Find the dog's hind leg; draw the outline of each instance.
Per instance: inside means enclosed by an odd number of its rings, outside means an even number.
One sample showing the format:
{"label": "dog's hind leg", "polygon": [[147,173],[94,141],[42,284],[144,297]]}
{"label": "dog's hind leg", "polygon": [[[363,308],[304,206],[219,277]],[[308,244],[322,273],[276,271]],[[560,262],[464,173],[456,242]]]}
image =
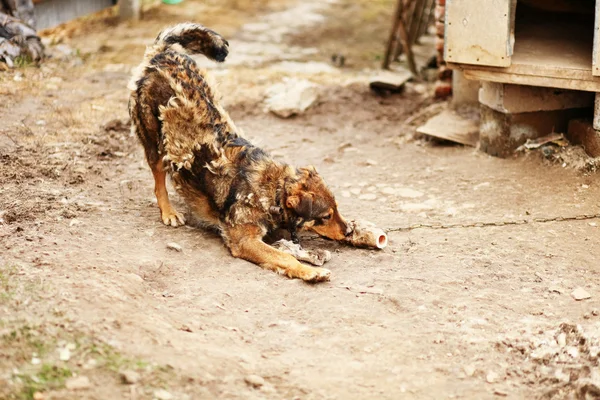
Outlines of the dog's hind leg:
{"label": "dog's hind leg", "polygon": [[175,227],[185,224],[185,218],[181,213],[177,212],[170,202],[166,186],[166,177],[167,173],[164,169],[161,161],[160,161],[151,167],[155,182],[155,193],[161,214],[161,218],[164,224]]}
{"label": "dog's hind leg", "polygon": [[324,268],[311,267],[300,263],[295,257],[271,246],[262,241],[263,233],[259,227],[252,225],[238,225],[236,226],[227,228],[224,232],[224,236],[233,256],[258,264],[263,268],[271,270],[284,275],[290,278],[298,278],[308,282],[315,282],[328,281],[330,276],[330,271]]}

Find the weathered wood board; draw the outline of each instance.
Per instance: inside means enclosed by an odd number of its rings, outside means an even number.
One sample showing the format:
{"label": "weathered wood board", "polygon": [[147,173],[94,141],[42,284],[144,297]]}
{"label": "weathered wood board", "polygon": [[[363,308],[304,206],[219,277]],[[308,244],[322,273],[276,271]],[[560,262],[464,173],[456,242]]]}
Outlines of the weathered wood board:
{"label": "weathered wood board", "polygon": [[444,57],[447,62],[489,66],[504,67],[510,66],[511,62],[512,46],[510,38],[511,12],[511,0],[488,0],[484,1],[462,0],[447,0],[446,4]]}
{"label": "weathered wood board", "polygon": [[600,76],[600,0],[596,0],[595,11],[595,25],[594,30],[593,53],[593,57],[592,74],[595,76]]}
{"label": "weathered wood board", "polygon": [[112,6],[117,2],[110,0],[46,0],[44,1],[36,1],[34,10],[36,23],[36,29],[40,30],[53,27],[76,18],[96,12]]}

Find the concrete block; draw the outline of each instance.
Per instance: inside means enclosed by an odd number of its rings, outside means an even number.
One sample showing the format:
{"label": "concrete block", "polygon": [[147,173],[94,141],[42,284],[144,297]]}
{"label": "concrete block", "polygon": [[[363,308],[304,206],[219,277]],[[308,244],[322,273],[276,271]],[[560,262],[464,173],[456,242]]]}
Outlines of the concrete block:
{"label": "concrete block", "polygon": [[469,80],[465,78],[463,72],[460,70],[454,70],[452,76],[452,84],[453,92],[452,105],[455,106],[467,104],[477,104],[478,100],[478,95],[480,86],[480,82],[475,80]]}
{"label": "concrete block", "polygon": [[578,108],[593,107],[595,94],[591,92],[584,92],[550,88],[507,84],[490,82],[482,82],[481,88],[479,92],[479,99],[480,103],[494,110],[504,113],[519,113],[560,110]]}
{"label": "concrete block", "polygon": [[529,140],[544,136],[552,132],[566,132],[570,120],[583,117],[590,114],[590,109],[586,108],[518,113],[508,113],[500,112],[482,104],[481,109],[480,136],[480,150],[492,155],[504,158],[513,154],[515,149]]}
{"label": "concrete block", "polygon": [[581,145],[589,156],[594,157],[600,157],[600,132],[594,129],[591,119],[576,119],[570,121],[568,126],[567,137],[572,144]]}

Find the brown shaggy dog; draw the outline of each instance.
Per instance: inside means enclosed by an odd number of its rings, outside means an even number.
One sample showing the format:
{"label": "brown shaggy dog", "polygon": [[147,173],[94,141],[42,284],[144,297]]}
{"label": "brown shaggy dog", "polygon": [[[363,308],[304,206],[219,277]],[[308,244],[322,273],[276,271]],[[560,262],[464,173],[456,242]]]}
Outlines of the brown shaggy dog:
{"label": "brown shaggy dog", "polygon": [[329,280],[330,270],[303,265],[291,255],[278,250],[262,241],[268,233],[281,229],[288,230],[296,239],[296,230],[308,229],[324,237],[341,241],[352,231],[337,209],[335,198],[313,167],[296,168],[275,161],[264,151],[248,142],[219,103],[219,96],[207,75],[187,54],[199,53],[221,63],[228,54],[228,42],[215,32],[197,24],[185,23],[164,30],[147,50],[143,61],[129,85],[131,91],[129,108],[134,130],[144,147],[147,160],[154,175],[155,191],[163,223],[176,226],[186,223],[183,215],[176,211],[170,203],[165,184],[166,175],[170,174],[177,191],[185,200],[191,211],[208,226],[218,229],[233,256],[245,259],[289,277],[315,282]]}

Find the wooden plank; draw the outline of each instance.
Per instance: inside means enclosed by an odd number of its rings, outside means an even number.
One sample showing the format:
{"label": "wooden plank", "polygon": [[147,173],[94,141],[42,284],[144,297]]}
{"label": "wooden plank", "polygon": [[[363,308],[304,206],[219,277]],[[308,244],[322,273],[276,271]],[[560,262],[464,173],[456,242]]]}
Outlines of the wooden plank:
{"label": "wooden plank", "polygon": [[537,86],[575,90],[595,92],[600,92],[600,78],[596,78],[588,80],[576,80],[568,78],[559,78],[530,75],[513,74],[504,72],[488,71],[479,69],[463,68],[458,68],[463,70],[464,76],[468,79],[512,84],[523,85]]}
{"label": "wooden plank", "polygon": [[595,25],[594,30],[593,53],[593,59],[592,74],[595,76],[600,76],[600,0],[596,0],[595,11]]}
{"label": "wooden plank", "polygon": [[72,20],[79,17],[97,12],[114,5],[113,0],[50,0],[36,3],[34,10],[36,25],[36,29],[40,30],[53,27],[65,22]]}
{"label": "wooden plank", "polygon": [[447,62],[504,67],[511,65],[510,48],[510,12],[511,4],[510,0],[481,1],[465,0],[446,0],[445,41],[444,57]]}
{"label": "wooden plank", "polygon": [[428,120],[426,124],[417,128],[417,132],[423,134],[447,140],[469,146],[475,147],[479,139],[479,127],[475,121],[464,118],[449,109],[444,111]]}

